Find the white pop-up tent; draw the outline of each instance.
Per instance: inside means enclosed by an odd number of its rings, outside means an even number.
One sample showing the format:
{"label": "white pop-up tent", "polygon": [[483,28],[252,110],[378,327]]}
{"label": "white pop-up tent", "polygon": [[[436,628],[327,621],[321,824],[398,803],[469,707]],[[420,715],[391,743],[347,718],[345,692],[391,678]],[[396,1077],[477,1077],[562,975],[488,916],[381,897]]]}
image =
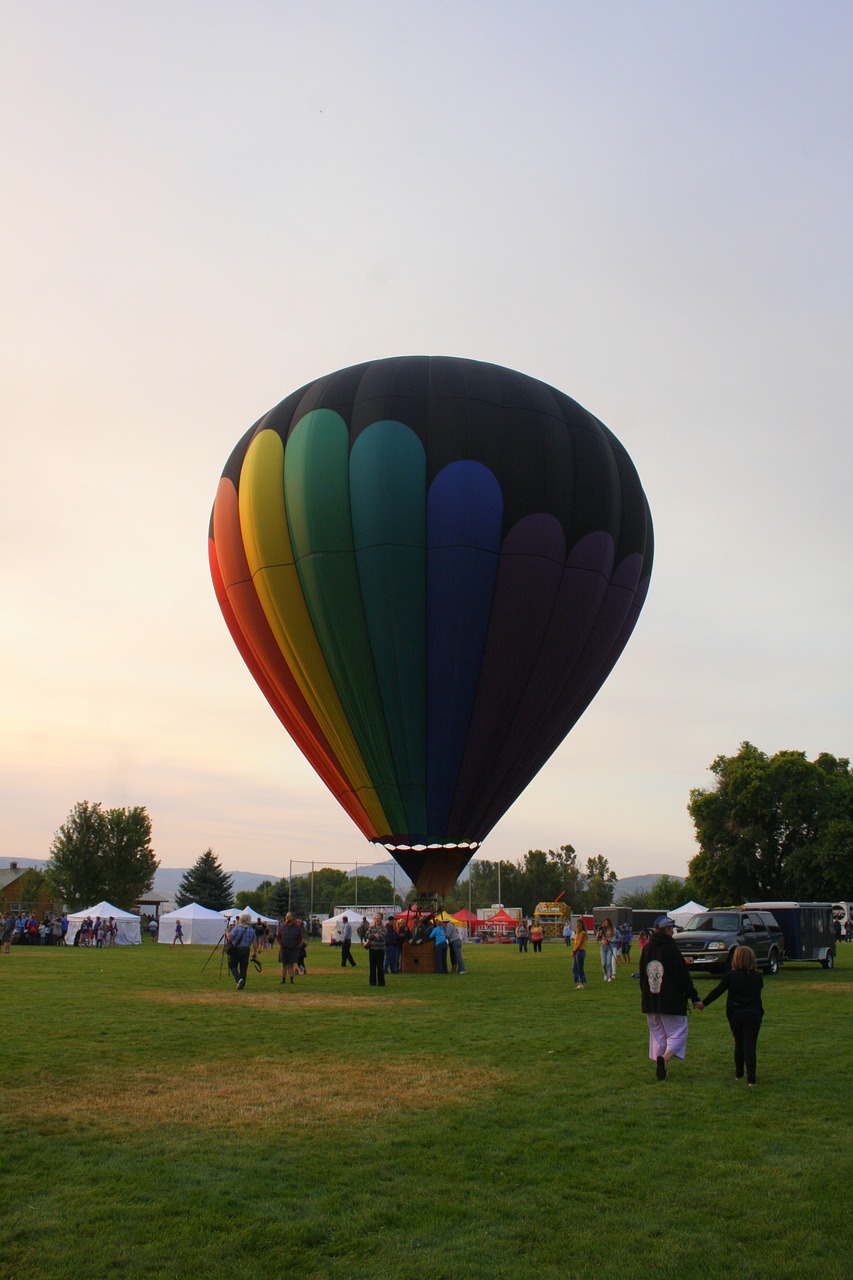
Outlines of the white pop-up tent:
{"label": "white pop-up tent", "polygon": [[705,912],[708,909],[692,900],[679,907],[670,911],[667,913],[675,922],[679,928],[683,928],[694,915]]}
{"label": "white pop-up tent", "polygon": [[[329,917],[321,923],[321,933],[322,943],[330,945],[333,939],[342,940],[344,914],[346,914],[352,929],[352,941],[354,946],[360,944],[360,939],[357,933],[357,929],[361,924],[363,918],[367,918],[368,924],[372,924],[373,918],[373,913],[366,917],[360,912],[350,911]],[[387,915],[383,917],[387,919]]]}
{"label": "white pop-up tent", "polygon": [[[326,918],[321,925],[321,939],[323,944],[330,945],[333,939],[340,941],[342,937],[343,923],[343,915],[337,915]],[[357,919],[350,916],[349,921],[353,928],[353,940],[358,941],[355,932],[356,925],[360,923],[361,917]]]}
{"label": "white pop-up tent", "polygon": [[158,936],[158,943],[171,944],[175,937],[175,928],[177,921],[181,923],[183,942],[188,944],[203,945],[214,945],[221,939],[224,932],[226,921],[222,912],[212,910],[193,902],[186,906],[160,916]]}
{"label": "white pop-up tent", "polygon": [[140,917],[118,908],[106,901],[102,901],[81,911],[75,912],[68,915],[68,929],[66,937],[66,944],[71,946],[85,919],[90,918],[93,922],[99,919],[105,923],[112,917],[117,925],[116,945],[141,945]]}
{"label": "white pop-up tent", "polygon": [[245,912],[249,912],[253,925],[258,919],[267,924],[278,925],[278,919],[267,916],[250,905],[242,908],[233,907],[226,909],[220,913],[224,918],[231,919],[238,918]]}

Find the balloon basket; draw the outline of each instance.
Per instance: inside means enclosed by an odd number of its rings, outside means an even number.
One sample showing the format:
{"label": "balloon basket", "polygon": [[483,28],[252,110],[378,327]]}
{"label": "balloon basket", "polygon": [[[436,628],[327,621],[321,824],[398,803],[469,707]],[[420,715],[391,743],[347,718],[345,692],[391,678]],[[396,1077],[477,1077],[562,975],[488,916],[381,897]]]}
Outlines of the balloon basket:
{"label": "balloon basket", "polygon": [[433,974],[437,972],[435,943],[431,941],[416,944],[405,942],[402,951],[402,974]]}

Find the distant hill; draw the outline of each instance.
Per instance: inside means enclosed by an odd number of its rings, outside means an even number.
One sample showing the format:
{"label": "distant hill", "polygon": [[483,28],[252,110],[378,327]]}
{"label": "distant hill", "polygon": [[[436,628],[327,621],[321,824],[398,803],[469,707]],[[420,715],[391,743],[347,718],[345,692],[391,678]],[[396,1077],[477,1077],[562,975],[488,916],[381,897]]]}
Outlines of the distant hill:
{"label": "distant hill", "polygon": [[[371,864],[359,865],[357,875],[372,878],[384,875],[394,883],[396,865],[396,888],[404,897],[413,883],[391,859]],[[156,873],[153,892],[159,896],[173,902],[181,881],[188,868],[161,868]],[[626,877],[618,881],[613,902],[617,904],[628,894],[649,891],[664,872]],[[235,871],[227,873],[233,877],[234,892],[251,891],[264,881],[277,881],[280,877],[272,873],[256,873]],[[22,858],[0,859],[0,869],[5,869],[14,861],[22,869],[36,868],[42,870],[46,867],[46,860]],[[459,879],[466,880],[470,868],[466,867]],[[352,868],[347,874],[354,878],[356,872]],[[684,877],[673,876],[670,878],[683,880]]]}

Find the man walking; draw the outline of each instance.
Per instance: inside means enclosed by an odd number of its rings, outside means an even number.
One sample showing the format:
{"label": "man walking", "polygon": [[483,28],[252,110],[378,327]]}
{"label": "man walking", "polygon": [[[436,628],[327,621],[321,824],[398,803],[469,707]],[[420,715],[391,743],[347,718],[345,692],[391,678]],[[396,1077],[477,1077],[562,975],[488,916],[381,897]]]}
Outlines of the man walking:
{"label": "man walking", "polygon": [[226,927],[228,967],[237,990],[244,990],[250,956],[257,958],[257,946],[255,932],[251,922],[251,914],[245,910],[239,917],[239,922],[235,923],[232,919]]}
{"label": "man walking", "polygon": [[673,1057],[684,1060],[688,1032],[687,1003],[689,998],[695,1008],[701,1008],[702,1004],[683,956],[674,940],[675,921],[664,914],[656,919],[653,932],[640,957],[640,978],[642,1010],[646,1015],[650,1033],[649,1058],[656,1063],[656,1076],[659,1081],[667,1078],[669,1064]]}
{"label": "man walking", "polygon": [[341,968],[346,968],[348,962],[351,967],[356,967],[356,963],[352,957],[351,953],[352,941],[352,929],[347,916],[344,914],[342,924],[341,959]]}

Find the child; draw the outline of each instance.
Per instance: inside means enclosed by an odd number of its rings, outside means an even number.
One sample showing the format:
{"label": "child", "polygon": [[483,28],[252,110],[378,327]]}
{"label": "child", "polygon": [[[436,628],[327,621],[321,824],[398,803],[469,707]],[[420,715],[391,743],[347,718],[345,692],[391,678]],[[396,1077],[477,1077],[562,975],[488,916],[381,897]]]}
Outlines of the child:
{"label": "child", "polygon": [[748,1087],[754,1087],[756,1082],[756,1062],[757,1040],[763,1016],[761,993],[763,986],[763,979],[757,970],[756,958],[752,949],[746,945],[736,948],[733,956],[731,969],[712,992],[706,996],[698,1007],[705,1008],[725,992],[727,996],[726,1010],[735,1043],[734,1055],[736,1079],[741,1080],[746,1069]]}

